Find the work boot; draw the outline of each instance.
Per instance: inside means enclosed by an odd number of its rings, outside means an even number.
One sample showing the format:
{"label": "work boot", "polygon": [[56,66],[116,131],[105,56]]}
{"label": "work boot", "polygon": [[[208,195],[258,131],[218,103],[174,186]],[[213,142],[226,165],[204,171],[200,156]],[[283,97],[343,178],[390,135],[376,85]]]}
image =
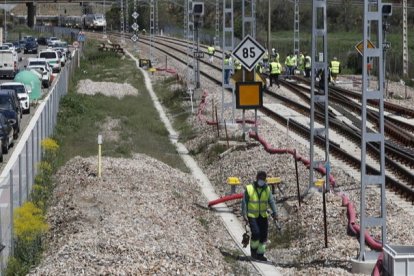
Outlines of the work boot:
{"label": "work boot", "polygon": [[254,249],[250,248],[251,253],[251,257],[254,259],[258,258],[257,257],[257,249]]}
{"label": "work boot", "polygon": [[256,258],[254,258],[260,261],[267,261],[267,258],[263,255],[265,254],[256,254]]}

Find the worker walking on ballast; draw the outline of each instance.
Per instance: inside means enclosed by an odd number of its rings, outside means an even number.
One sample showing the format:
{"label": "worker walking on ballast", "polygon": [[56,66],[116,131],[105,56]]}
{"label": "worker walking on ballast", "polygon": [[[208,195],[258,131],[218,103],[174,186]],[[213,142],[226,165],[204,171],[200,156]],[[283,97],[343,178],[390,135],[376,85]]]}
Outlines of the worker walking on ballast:
{"label": "worker walking on ballast", "polygon": [[264,255],[266,248],[266,243],[268,235],[268,215],[267,210],[269,206],[272,210],[272,215],[273,219],[277,220],[277,214],[275,202],[269,186],[267,185],[266,180],[267,174],[263,171],[259,171],[253,184],[247,184],[242,203],[242,214],[245,220],[249,222],[252,236],[250,242],[251,258],[262,261],[267,261],[267,259]]}

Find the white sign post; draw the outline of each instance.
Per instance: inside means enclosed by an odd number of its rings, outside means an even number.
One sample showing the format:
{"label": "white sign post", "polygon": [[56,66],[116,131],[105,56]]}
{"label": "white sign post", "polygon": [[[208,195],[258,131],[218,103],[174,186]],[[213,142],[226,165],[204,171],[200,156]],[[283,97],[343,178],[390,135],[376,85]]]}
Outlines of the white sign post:
{"label": "white sign post", "polygon": [[233,51],[232,56],[238,59],[245,68],[246,70],[251,71],[259,61],[264,53],[265,53],[265,49],[254,39],[249,35],[247,35],[236,47]]}

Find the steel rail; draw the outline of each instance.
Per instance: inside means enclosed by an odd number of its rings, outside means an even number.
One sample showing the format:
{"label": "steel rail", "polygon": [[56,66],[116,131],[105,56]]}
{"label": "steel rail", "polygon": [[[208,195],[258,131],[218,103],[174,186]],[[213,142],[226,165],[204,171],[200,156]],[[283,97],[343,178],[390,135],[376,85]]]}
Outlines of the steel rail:
{"label": "steel rail", "polygon": [[[404,179],[408,179],[408,185],[401,182],[387,175],[385,177],[387,186],[399,193],[412,203],[414,203],[414,187],[413,189],[414,174],[410,172],[389,158],[387,158],[386,165],[390,166],[390,163],[393,167],[392,171],[397,171]],[[360,169],[360,160],[340,149],[339,145],[331,141],[332,146],[331,152],[340,159],[343,160],[357,169]],[[184,64],[188,64],[184,60],[178,57],[169,51],[156,46],[153,47]],[[221,85],[221,81],[212,76],[211,73],[201,72],[201,74],[205,77],[214,82]],[[279,115],[265,107],[264,107],[259,110],[261,111],[269,116],[280,117]],[[156,43],[181,53],[186,54],[183,50],[178,49],[162,43]],[[378,175],[379,171],[367,165],[367,172]],[[205,64],[220,71],[222,69],[212,64],[206,63]],[[343,125],[343,123],[338,121],[339,122],[332,121],[332,125]],[[293,101],[285,98],[288,103],[293,105],[297,104]],[[351,128],[350,134],[358,135],[355,130]],[[149,46],[150,45],[142,40],[140,42]],[[304,136],[309,138],[309,132]],[[277,98],[282,99],[283,97],[279,95]],[[267,94],[272,91],[266,90]],[[288,119],[284,118],[286,124]],[[317,139],[324,139],[322,136]],[[371,149],[375,151],[375,146]],[[117,35],[116,33],[111,35]],[[291,123],[293,120],[289,120]]]}

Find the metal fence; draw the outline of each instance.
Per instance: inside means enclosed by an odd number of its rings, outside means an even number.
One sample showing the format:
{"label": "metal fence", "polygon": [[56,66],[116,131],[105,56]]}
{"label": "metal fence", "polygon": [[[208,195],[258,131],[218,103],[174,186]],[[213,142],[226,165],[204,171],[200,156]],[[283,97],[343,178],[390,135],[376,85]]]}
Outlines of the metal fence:
{"label": "metal fence", "polygon": [[80,30],[76,29],[63,27],[49,26],[35,26],[34,28],[36,32],[37,32],[42,35],[49,36],[47,35],[52,35],[69,41],[73,41],[77,40],[77,36]]}
{"label": "metal fence", "polygon": [[27,127],[22,134],[19,141],[15,145],[9,160],[1,172],[0,177],[0,248],[4,247],[0,253],[0,261],[1,275],[4,275],[5,270],[9,256],[13,253],[13,217],[14,209],[22,205],[28,198],[34,182],[35,177],[38,171],[38,164],[41,160],[42,156],[41,151],[41,141],[53,134],[55,125],[56,125],[60,99],[67,93],[70,78],[74,71],[78,66],[78,51],[75,52],[71,60],[63,69],[59,75],[55,84],[45,98],[39,101],[39,105],[29,123]]}

